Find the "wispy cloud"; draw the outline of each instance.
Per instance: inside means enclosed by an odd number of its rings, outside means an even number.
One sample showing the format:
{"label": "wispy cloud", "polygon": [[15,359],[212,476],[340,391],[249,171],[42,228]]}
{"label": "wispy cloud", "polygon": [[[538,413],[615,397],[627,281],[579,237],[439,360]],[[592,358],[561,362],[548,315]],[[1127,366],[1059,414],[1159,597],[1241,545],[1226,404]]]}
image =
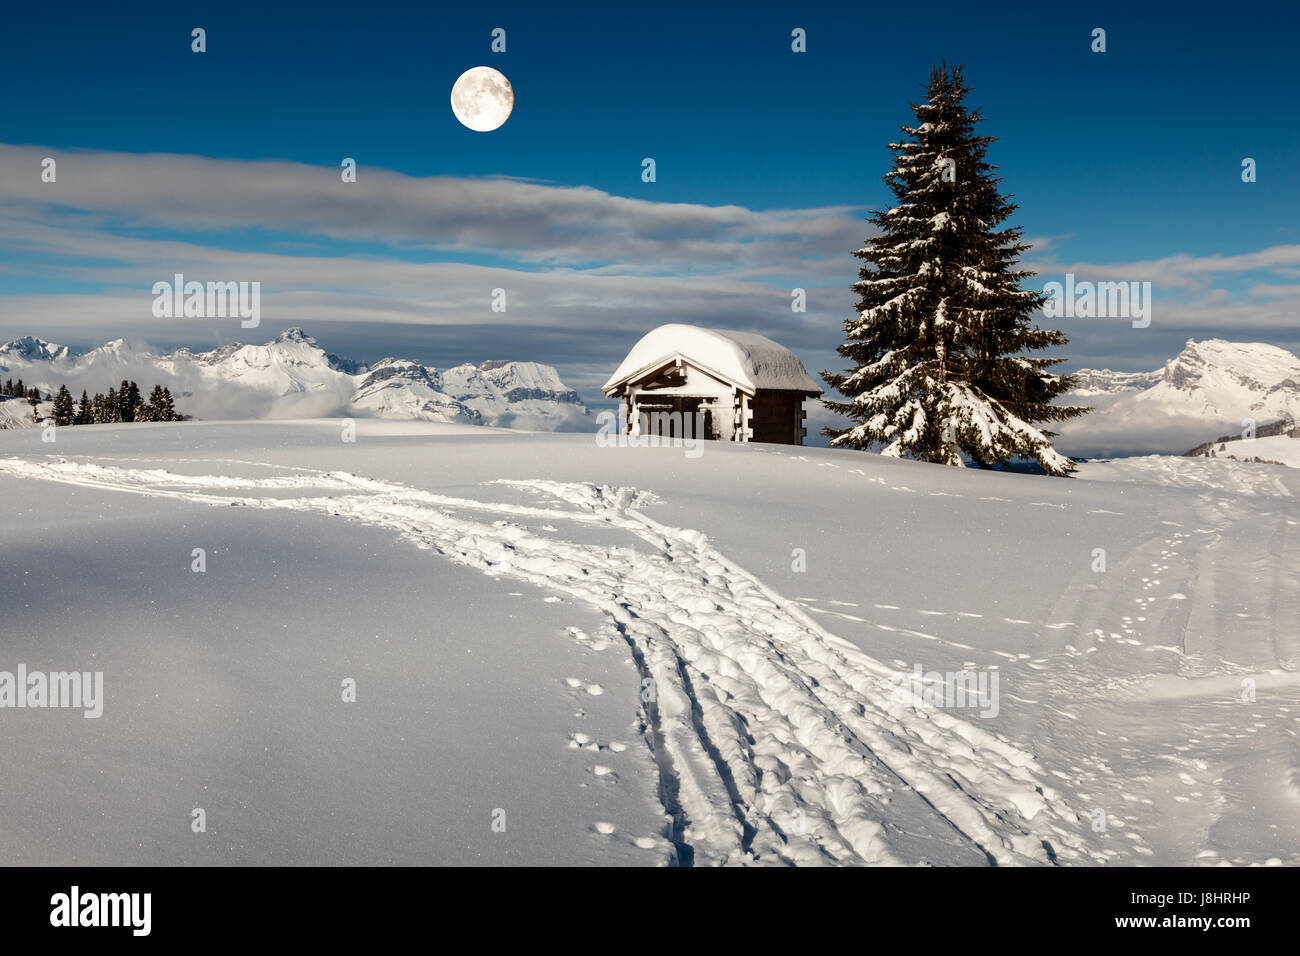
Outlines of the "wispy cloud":
{"label": "wispy cloud", "polygon": [[1150,281],[1157,290],[1167,293],[1201,293],[1210,289],[1215,280],[1258,272],[1271,272],[1281,275],[1293,275],[1294,267],[1300,267],[1300,245],[1277,245],[1246,254],[1226,256],[1203,256],[1173,255],[1156,259],[1105,263],[1034,260],[1028,262],[1026,266],[1042,274],[1058,275],[1072,272],[1077,278],[1095,281]]}
{"label": "wispy cloud", "polygon": [[[614,268],[626,272],[782,271],[798,275],[811,258],[843,255],[861,240],[865,227],[861,212],[848,207],[756,211],[735,205],[719,206],[620,197],[589,187],[562,186],[507,178],[417,177],[362,165],[356,183],[342,183],[338,169],[285,161],[245,161],[180,155],[48,150],[38,147],[0,145],[0,199],[10,215],[30,222],[91,217],[95,227],[118,230],[163,229],[181,233],[249,230],[434,251],[507,257],[522,265]],[[57,161],[57,182],[42,183],[39,174],[45,156]]]}

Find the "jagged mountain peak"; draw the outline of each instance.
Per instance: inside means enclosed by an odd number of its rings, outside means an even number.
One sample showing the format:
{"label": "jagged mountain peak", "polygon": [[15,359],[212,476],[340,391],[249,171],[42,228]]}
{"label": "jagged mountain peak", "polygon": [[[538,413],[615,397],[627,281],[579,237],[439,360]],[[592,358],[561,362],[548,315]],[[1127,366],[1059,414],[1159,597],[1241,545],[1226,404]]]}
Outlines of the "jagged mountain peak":
{"label": "jagged mountain peak", "polygon": [[387,357],[371,365],[363,376],[360,389],[388,380],[397,379],[425,384],[432,388],[436,388],[438,384],[431,377],[429,369],[417,362],[409,360]]}
{"label": "jagged mountain peak", "polygon": [[291,327],[278,335],[270,344],[302,343],[311,346],[316,346],[316,340],[299,327]]}
{"label": "jagged mountain peak", "polygon": [[20,360],[45,362],[65,360],[70,357],[71,353],[68,347],[56,344],[34,336],[23,336],[0,346],[0,362],[7,358]]}
{"label": "jagged mountain peak", "polygon": [[1177,389],[1188,391],[1199,389],[1220,389],[1232,385],[1260,392],[1273,388],[1285,380],[1300,377],[1300,359],[1285,349],[1264,343],[1242,343],[1216,339],[1198,341],[1189,339],[1181,352],[1166,363],[1162,371],[1162,381]]}
{"label": "jagged mountain peak", "polygon": [[76,362],[81,365],[103,365],[133,361],[147,360],[153,357],[154,352],[142,343],[133,343],[120,337],[88,350],[77,357]]}
{"label": "jagged mountain peak", "polygon": [[1071,394],[1081,397],[1089,397],[1100,395],[1118,394],[1135,391],[1147,388],[1159,381],[1161,376],[1160,371],[1128,373],[1112,371],[1108,369],[1095,369],[1085,368],[1071,374],[1076,383]]}

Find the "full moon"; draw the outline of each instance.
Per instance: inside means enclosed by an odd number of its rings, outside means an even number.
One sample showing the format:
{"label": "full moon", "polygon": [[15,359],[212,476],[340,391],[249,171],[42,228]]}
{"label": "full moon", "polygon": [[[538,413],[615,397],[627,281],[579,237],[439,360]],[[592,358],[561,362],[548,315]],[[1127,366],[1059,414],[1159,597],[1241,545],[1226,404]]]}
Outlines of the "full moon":
{"label": "full moon", "polygon": [[512,112],[514,97],[512,86],[506,77],[494,68],[478,66],[463,73],[456,81],[452,89],[450,98],[453,111],[458,120],[469,129],[477,131],[492,131],[503,125]]}

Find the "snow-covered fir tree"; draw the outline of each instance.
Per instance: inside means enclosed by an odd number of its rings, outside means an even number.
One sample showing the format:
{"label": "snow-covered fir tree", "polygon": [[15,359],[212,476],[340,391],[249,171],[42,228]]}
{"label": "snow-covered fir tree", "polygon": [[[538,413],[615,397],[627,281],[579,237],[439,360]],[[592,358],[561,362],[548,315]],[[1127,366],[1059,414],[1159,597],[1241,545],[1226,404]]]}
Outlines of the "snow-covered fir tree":
{"label": "snow-covered fir tree", "polygon": [[142,410],[142,420],[162,422],[171,421],[171,411],[168,407],[170,400],[161,385],[155,385],[151,392],[147,403]]}
{"label": "snow-covered fir tree", "polygon": [[117,420],[128,423],[136,420],[136,411],[144,404],[137,383],[123,379],[117,393],[118,416]]}
{"label": "snow-covered fir tree", "polygon": [[1051,445],[1054,434],[1033,424],[1066,420],[1089,409],[1049,404],[1072,386],[1070,378],[1048,371],[1064,359],[1024,355],[1068,342],[1061,332],[1038,328],[1030,318],[1045,302],[1045,294],[1020,287],[1033,273],[1015,270],[1016,258],[1027,249],[1019,229],[1001,227],[1017,206],[999,193],[995,168],[984,159],[993,137],[976,134],[983,115],[963,105],[967,92],[961,66],[949,70],[945,64],[931,72],[926,102],[912,105],[918,124],[901,128],[907,139],[890,145],[897,163],[884,180],[896,196],[896,206],[868,217],[880,231],[853,255],[865,261],[854,289],[860,296],[856,316],[845,321],[846,342],[837,349],[854,367],[841,374],[823,372],[823,379],[847,399],[824,404],[856,422],[851,428],[824,430],[834,448],[880,445],[884,454],[960,466],[966,457],[983,467],[1017,458],[1035,458],[1047,472],[1061,476],[1073,465]]}
{"label": "snow-covered fir tree", "polygon": [[75,414],[74,400],[66,385],[61,385],[58,390],[54,399],[51,412],[53,423],[57,426],[70,426],[74,424]]}

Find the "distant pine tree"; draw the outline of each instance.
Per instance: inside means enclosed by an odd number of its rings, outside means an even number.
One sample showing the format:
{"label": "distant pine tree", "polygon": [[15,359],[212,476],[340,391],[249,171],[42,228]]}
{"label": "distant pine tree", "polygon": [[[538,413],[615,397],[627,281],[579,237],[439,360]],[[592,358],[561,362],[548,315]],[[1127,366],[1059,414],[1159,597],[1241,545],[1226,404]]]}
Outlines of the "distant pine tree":
{"label": "distant pine tree", "polygon": [[178,415],[175,409],[173,397],[168,387],[162,388],[162,401],[160,407],[159,421],[180,421],[182,416]]}
{"label": "distant pine tree", "polygon": [[91,405],[86,390],[83,391],[76,413],[74,424],[79,425],[89,424],[92,422]]}
{"label": "distant pine tree", "polygon": [[137,411],[143,402],[138,386],[132,381],[122,380],[117,394],[118,420],[124,422],[131,422],[135,420]]}
{"label": "distant pine tree", "polygon": [[112,421],[111,412],[111,407],[106,396],[101,393],[97,393],[92,400],[91,406],[92,410],[92,423],[97,424],[105,424]]}
{"label": "distant pine tree", "polygon": [[105,398],[106,412],[106,420],[109,422],[121,422],[121,407],[118,393],[114,388],[110,387]]}
{"label": "distant pine tree", "polygon": [[1062,333],[1031,326],[1031,317],[1045,302],[1045,294],[1019,288],[1032,274],[1013,267],[1026,248],[1018,228],[999,228],[1017,207],[999,193],[995,168],[984,160],[993,137],[975,134],[983,115],[963,105],[967,91],[960,66],[949,71],[945,64],[931,72],[926,102],[912,105],[918,124],[901,128],[907,140],[890,145],[897,163],[884,180],[897,198],[895,207],[868,217],[880,229],[855,256],[865,261],[854,289],[860,296],[854,317],[845,321],[846,342],[837,349],[854,367],[841,374],[823,372],[824,380],[848,399],[824,404],[856,422],[850,429],[824,429],[833,447],[882,446],[883,454],[961,466],[963,453],[982,468],[1019,457],[1036,459],[1049,474],[1062,475],[1074,466],[1051,446],[1053,434],[1030,423],[1064,421],[1089,409],[1050,404],[1073,385],[1071,379],[1046,370],[1065,360],[1022,355],[1068,342]]}
{"label": "distant pine tree", "polygon": [[170,417],[165,414],[164,406],[165,398],[162,386],[156,384],[150,394],[146,407],[147,420],[154,421],[169,421]]}
{"label": "distant pine tree", "polygon": [[75,415],[74,399],[66,386],[61,384],[53,401],[52,414],[53,423],[57,426],[69,426],[74,423]]}

